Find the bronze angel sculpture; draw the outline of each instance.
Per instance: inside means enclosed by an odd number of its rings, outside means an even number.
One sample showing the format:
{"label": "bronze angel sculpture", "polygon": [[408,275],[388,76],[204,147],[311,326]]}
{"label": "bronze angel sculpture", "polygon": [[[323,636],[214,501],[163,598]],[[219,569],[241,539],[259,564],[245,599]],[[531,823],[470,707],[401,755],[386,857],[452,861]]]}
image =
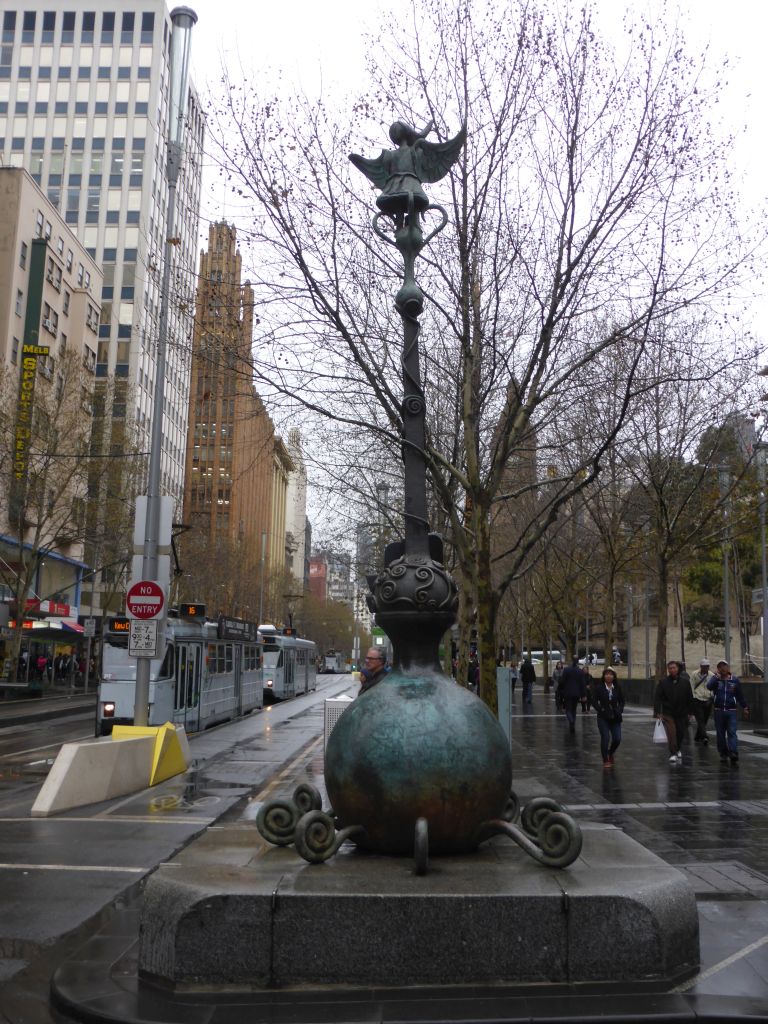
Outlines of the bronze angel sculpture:
{"label": "bronze angel sculpture", "polygon": [[466,123],[453,139],[440,143],[426,142],[426,137],[433,128],[431,121],[420,133],[403,121],[396,121],[389,129],[390,140],[399,148],[395,150],[383,150],[376,159],[368,159],[353,153],[348,158],[382,191],[375,202],[382,212],[391,216],[407,214],[411,208],[418,214],[423,213],[431,204],[422,187],[422,183],[435,183],[445,176],[457,159],[466,138]]}

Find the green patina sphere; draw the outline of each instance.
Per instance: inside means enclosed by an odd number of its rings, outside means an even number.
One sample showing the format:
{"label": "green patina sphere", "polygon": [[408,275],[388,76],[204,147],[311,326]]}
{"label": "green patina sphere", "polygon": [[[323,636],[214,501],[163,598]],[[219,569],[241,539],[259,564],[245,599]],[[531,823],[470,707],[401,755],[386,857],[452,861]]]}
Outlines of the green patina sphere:
{"label": "green patina sphere", "polygon": [[392,672],[369,691],[359,696],[342,715],[330,735],[325,756],[325,780],[329,798],[340,827],[363,825],[367,832],[353,840],[360,846],[379,853],[412,854],[416,822],[421,816],[428,821],[430,853],[460,853],[475,849],[477,828],[488,819],[502,817],[510,792],[512,771],[509,744],[498,721],[478,697],[441,674],[421,670],[418,676]]}

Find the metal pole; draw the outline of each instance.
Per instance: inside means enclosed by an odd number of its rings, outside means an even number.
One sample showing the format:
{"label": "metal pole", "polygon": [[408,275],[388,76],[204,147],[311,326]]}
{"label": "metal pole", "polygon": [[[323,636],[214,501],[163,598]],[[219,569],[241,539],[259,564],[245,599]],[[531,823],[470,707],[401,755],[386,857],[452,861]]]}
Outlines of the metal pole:
{"label": "metal pole", "polygon": [[727,502],[727,496],[730,484],[730,474],[727,467],[721,467],[719,472],[721,495],[723,497],[724,535],[723,582],[724,637],[724,658],[730,665],[730,599],[729,576],[729,530]]}
{"label": "metal pole", "polygon": [[650,589],[648,577],[646,578],[645,585],[645,677],[649,679],[651,675],[650,670]]}
{"label": "metal pole", "polygon": [[768,652],[768,603],[765,598],[768,590],[768,566],[766,546],[766,486],[765,443],[761,442],[758,446],[758,473],[760,492],[759,512],[760,516],[761,570],[762,600],[762,643],[763,679],[766,679],[766,656]]}
{"label": "metal pole", "polygon": [[[153,410],[148,478],[142,579],[157,580],[161,498],[160,494],[166,357],[169,315],[172,253],[177,242],[174,236],[175,222],[175,196],[181,161],[191,29],[198,18],[191,9],[182,7],[171,11],[173,30],[171,39],[169,116],[166,171],[168,190],[166,233],[160,316],[153,400]],[[141,727],[148,724],[149,685],[151,659],[143,657],[137,661],[134,715],[134,724]]]}
{"label": "metal pole", "polygon": [[263,624],[264,592],[265,560],[267,535],[266,531],[262,531],[261,538],[260,580],[259,620],[258,625]]}
{"label": "metal pole", "polygon": [[632,678],[632,671],[633,667],[632,658],[632,636],[633,614],[633,592],[631,586],[627,588],[627,628],[626,632],[627,638],[627,678]]}

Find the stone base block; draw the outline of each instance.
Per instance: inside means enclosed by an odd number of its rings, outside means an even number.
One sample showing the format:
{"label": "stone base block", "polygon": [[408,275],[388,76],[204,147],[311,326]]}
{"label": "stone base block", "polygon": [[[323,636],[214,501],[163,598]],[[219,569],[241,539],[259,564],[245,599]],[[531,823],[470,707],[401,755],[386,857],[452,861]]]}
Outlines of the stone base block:
{"label": "stone base block", "polygon": [[[698,918],[694,895],[683,875],[612,826],[585,825],[582,857],[565,870],[540,867],[507,838],[496,838],[471,855],[433,858],[428,875],[416,877],[410,859],[364,854],[350,846],[325,865],[307,865],[291,848],[273,849],[246,865],[180,862],[160,868],[148,883],[143,904],[139,963],[142,974],[181,986],[282,987],[332,985],[357,986],[671,981],[692,973],[699,965]],[[254,848],[261,841],[254,830]]]}

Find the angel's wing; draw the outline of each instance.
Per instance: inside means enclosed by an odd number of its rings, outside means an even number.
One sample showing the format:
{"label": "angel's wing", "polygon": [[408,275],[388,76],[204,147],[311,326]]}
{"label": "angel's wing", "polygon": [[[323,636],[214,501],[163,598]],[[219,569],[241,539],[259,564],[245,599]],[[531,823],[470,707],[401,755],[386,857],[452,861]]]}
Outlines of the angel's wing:
{"label": "angel's wing", "polygon": [[466,121],[459,132],[453,139],[440,143],[420,142],[419,147],[421,172],[420,179],[423,183],[435,183],[445,176],[457,159],[466,139]]}
{"label": "angel's wing", "polygon": [[350,154],[349,159],[369,180],[379,188],[383,189],[386,183],[388,176],[388,154],[386,150],[382,150],[378,158],[372,159],[365,158],[357,154]]}

